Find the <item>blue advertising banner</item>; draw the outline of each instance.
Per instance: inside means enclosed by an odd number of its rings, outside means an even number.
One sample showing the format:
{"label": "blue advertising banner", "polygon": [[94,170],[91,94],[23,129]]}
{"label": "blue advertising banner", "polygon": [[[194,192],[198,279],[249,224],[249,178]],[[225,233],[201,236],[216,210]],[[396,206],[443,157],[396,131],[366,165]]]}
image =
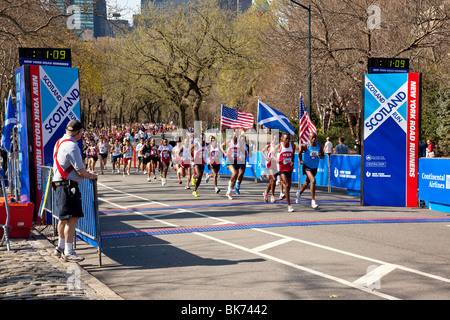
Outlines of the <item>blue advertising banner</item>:
{"label": "blue advertising banner", "polygon": [[[430,203],[430,208],[436,210],[450,212],[450,159],[422,158],[419,161],[419,199],[431,202]],[[435,208],[439,205],[440,209]],[[441,209],[446,208],[446,211]]]}
{"label": "blue advertising banner", "polygon": [[330,159],[330,186],[335,187],[348,189],[355,190],[360,190],[361,186],[361,155],[332,155]]}
{"label": "blue advertising banner", "polygon": [[364,81],[364,118],[363,135],[364,139],[363,148],[363,170],[362,187],[363,205],[400,206],[417,207],[418,169],[418,126],[420,90],[420,75],[415,73],[406,74],[366,74]]}

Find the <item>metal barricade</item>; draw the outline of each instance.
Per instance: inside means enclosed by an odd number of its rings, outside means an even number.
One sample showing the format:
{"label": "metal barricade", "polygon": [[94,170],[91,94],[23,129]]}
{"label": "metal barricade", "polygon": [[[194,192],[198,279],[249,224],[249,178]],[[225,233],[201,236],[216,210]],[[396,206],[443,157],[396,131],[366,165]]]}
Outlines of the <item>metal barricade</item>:
{"label": "metal barricade", "polygon": [[[81,193],[82,206],[84,217],[78,220],[76,228],[77,236],[97,248],[99,263],[100,267],[102,264],[101,256],[102,246],[101,233],[99,219],[97,184],[96,180],[83,179],[83,182],[78,186]],[[58,217],[59,216],[55,202],[54,192],[51,186],[52,174],[52,168],[43,166],[41,175],[42,177],[42,184],[45,188],[43,194],[39,215],[43,218],[43,212],[46,216],[44,220],[49,221],[55,226],[59,220]],[[47,217],[48,213],[52,217]]]}

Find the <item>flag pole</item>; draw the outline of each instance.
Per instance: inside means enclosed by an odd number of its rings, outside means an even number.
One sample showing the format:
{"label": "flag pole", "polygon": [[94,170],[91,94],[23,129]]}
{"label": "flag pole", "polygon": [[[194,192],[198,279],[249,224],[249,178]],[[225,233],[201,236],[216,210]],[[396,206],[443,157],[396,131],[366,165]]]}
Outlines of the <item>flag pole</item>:
{"label": "flag pole", "polygon": [[297,165],[298,183],[298,190],[300,190],[301,186],[301,177],[300,168],[301,164],[300,163],[301,147],[300,128],[300,107],[302,96],[301,92],[300,91],[299,99],[298,118],[298,158]]}
{"label": "flag pole", "polygon": [[[258,101],[257,110],[256,127],[257,134],[256,141],[256,150],[255,155],[257,163],[259,162],[258,156],[259,150],[259,127],[258,123],[259,115],[259,98]],[[256,166],[255,169],[255,182],[257,182],[257,178],[258,178],[256,175]]]}

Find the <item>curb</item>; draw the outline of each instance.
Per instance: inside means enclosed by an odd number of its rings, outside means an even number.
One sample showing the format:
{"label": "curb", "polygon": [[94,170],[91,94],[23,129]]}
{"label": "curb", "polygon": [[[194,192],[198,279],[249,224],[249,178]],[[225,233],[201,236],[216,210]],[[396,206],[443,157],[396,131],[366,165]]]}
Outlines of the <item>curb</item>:
{"label": "curb", "polygon": [[[80,268],[80,279],[100,296],[105,300],[126,300],[123,298],[112,290],[99,280],[93,276],[80,265],[78,264]],[[31,237],[44,249],[49,252],[51,257],[53,258],[54,247],[47,238],[46,238],[33,228],[31,231]],[[66,268],[73,264],[72,263],[64,262],[59,259],[54,259]]]}

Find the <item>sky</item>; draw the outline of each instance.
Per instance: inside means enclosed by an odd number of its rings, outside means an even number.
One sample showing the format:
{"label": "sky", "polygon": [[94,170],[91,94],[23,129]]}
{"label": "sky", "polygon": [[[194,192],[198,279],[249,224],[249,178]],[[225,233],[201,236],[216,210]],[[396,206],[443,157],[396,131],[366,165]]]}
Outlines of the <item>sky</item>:
{"label": "sky", "polygon": [[[124,9],[124,10],[120,12],[122,16],[121,15],[121,19],[125,19],[129,21],[130,25],[132,22],[132,18],[133,14],[141,12],[140,11],[140,6],[141,0],[106,0],[108,9],[109,10],[112,8],[119,8]],[[112,12],[108,12],[109,16]]]}

